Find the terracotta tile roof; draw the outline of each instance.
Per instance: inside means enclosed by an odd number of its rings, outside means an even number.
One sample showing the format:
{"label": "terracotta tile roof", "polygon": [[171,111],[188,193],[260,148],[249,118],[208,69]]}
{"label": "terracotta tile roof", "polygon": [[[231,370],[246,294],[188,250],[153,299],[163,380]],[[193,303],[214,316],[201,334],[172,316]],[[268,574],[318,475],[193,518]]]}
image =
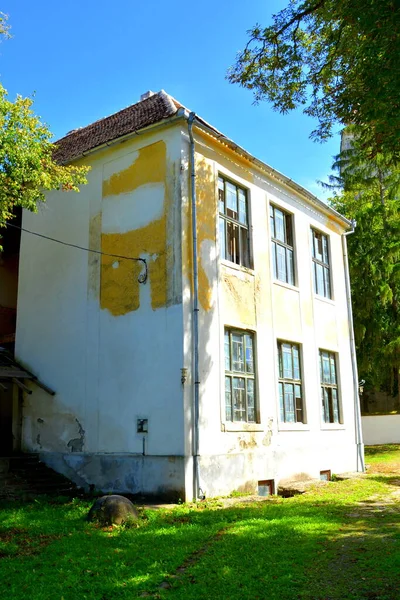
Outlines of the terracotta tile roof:
{"label": "terracotta tile roof", "polygon": [[138,130],[174,115],[181,106],[165,92],[161,91],[116,113],[95,122],[85,127],[74,130],[56,142],[55,159],[60,163],[66,163],[101,145]]}

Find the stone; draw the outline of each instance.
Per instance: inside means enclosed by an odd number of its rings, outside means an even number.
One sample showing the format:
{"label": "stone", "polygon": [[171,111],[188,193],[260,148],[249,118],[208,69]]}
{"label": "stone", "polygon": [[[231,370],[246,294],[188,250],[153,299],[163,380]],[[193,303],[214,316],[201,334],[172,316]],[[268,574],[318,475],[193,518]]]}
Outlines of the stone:
{"label": "stone", "polygon": [[94,503],[89,512],[87,517],[88,521],[96,521],[103,525],[117,525],[138,519],[138,514],[136,509],[130,500],[124,496],[116,495],[107,495],[97,499]]}

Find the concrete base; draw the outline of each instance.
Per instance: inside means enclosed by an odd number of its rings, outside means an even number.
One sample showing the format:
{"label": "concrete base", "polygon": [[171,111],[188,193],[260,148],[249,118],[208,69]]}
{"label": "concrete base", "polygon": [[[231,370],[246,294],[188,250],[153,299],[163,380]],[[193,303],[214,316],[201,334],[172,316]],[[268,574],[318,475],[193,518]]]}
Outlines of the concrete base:
{"label": "concrete base", "polygon": [[76,484],[88,491],[92,488],[103,492],[124,493],[151,496],[173,502],[180,500],[185,500],[185,480],[184,457],[174,456],[146,456],[131,454],[117,454],[63,453],[43,452],[39,454],[40,460],[53,469],[67,477]]}

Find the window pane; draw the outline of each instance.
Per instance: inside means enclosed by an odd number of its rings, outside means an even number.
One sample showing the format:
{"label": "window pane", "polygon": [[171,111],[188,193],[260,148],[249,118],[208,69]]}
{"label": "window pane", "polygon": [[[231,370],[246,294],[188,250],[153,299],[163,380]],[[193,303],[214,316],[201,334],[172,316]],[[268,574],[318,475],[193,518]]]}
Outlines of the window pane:
{"label": "window pane", "polygon": [[287,344],[282,344],[283,366],[283,377],[287,379],[292,379],[293,377],[292,353],[291,349],[291,345]]}
{"label": "window pane", "polygon": [[328,243],[328,239],[327,236],[323,235],[322,236],[322,248],[323,262],[328,265],[329,265]]}
{"label": "window pane", "polygon": [[222,259],[226,259],[226,236],[225,231],[226,223],[225,219],[220,217],[219,220],[219,236],[220,252],[220,256]]}
{"label": "window pane", "polygon": [[238,189],[239,207],[239,222],[245,225],[247,225],[247,212],[246,199],[246,195],[244,191],[240,189]]}
{"label": "window pane", "polygon": [[294,392],[294,388],[293,384],[284,384],[284,388],[285,410],[285,422],[295,422],[295,413]]}
{"label": "window pane", "polygon": [[339,404],[338,400],[337,389],[333,388],[332,389],[332,400],[333,418],[333,422],[335,423],[339,423]]}
{"label": "window pane", "polygon": [[275,208],[274,212],[275,220],[275,238],[280,241],[285,242],[285,220],[283,212],[276,208]]}
{"label": "window pane", "polygon": [[274,278],[278,279],[277,270],[277,257],[276,246],[276,242],[272,242],[272,254],[273,270],[273,274]]}
{"label": "window pane", "polygon": [[254,381],[251,379],[247,379],[247,421],[250,422],[255,422],[255,408],[254,387]]}
{"label": "window pane", "polygon": [[283,389],[283,383],[279,383],[279,392],[280,412],[280,419],[283,423],[285,420],[284,404]]}
{"label": "window pane", "polygon": [[330,366],[329,357],[328,353],[323,352],[322,355],[322,381],[325,383],[331,383],[330,372]]}
{"label": "window pane", "polygon": [[315,247],[316,241],[315,236],[315,232],[312,228],[311,231],[311,237],[312,253],[312,257],[315,258],[316,256]]}
{"label": "window pane", "polygon": [[237,189],[236,186],[229,182],[225,182],[226,190],[226,215],[236,220],[238,219],[237,193]]}
{"label": "window pane", "polygon": [[276,237],[275,230],[274,211],[274,207],[270,205],[270,225],[271,231],[270,233],[272,238],[274,238]]}
{"label": "window pane", "polygon": [[286,214],[285,217],[285,240],[288,245],[293,247],[293,242],[292,221],[292,215]]}
{"label": "window pane", "polygon": [[244,340],[242,335],[232,333],[232,370],[239,372],[244,372],[245,368],[244,367],[244,351],[243,344]]}
{"label": "window pane", "polygon": [[223,214],[225,214],[225,198],[224,185],[224,181],[220,178],[218,178],[218,187],[219,207],[219,211]]}
{"label": "window pane", "polygon": [[230,339],[229,332],[225,331],[224,341],[225,359],[225,368],[226,372],[231,370],[230,365]]}
{"label": "window pane", "polygon": [[322,235],[318,232],[314,232],[315,244],[315,258],[320,261],[323,261],[323,252]]}
{"label": "window pane", "polygon": [[297,345],[292,345],[293,363],[293,378],[299,380],[300,380],[300,372],[299,353],[299,349]]}
{"label": "window pane", "polygon": [[231,384],[231,378],[229,377],[225,377],[225,402],[226,420],[228,421],[232,421],[232,405]]}
{"label": "window pane", "polygon": [[324,289],[324,295],[325,297],[329,298],[331,297],[330,286],[330,275],[329,268],[325,267],[324,268],[324,280],[325,284]]}
{"label": "window pane", "polygon": [[276,244],[277,264],[277,278],[282,281],[287,281],[286,270],[286,254],[285,249],[282,245]]}
{"label": "window pane", "polygon": [[233,389],[233,409],[234,421],[246,421],[246,410],[245,387],[245,380],[242,378],[238,378],[234,377],[232,381]]}
{"label": "window pane", "polygon": [[241,245],[241,258],[240,263],[241,265],[246,267],[250,267],[249,244],[248,230],[242,227],[240,227]]}
{"label": "window pane", "polygon": [[322,402],[323,418],[324,422],[329,422],[329,401],[328,394],[326,388],[322,387],[321,389],[322,395]]}
{"label": "window pane", "polygon": [[303,422],[303,405],[301,393],[301,386],[299,385],[295,385],[295,394],[296,416],[296,422]]}
{"label": "window pane", "polygon": [[233,223],[226,221],[227,235],[227,243],[226,256],[228,260],[237,264],[240,264],[239,253],[239,227]]}
{"label": "window pane", "polygon": [[337,384],[336,377],[335,358],[333,354],[331,354],[329,355],[330,363],[330,380],[332,384]]}
{"label": "window pane", "polygon": [[293,250],[287,249],[286,247],[287,272],[287,283],[294,285],[294,271],[293,254]]}
{"label": "window pane", "polygon": [[316,282],[317,280],[316,293],[319,295],[324,295],[324,277],[323,268],[320,264],[316,264]]}
{"label": "window pane", "polygon": [[254,373],[254,368],[253,347],[253,340],[251,335],[246,335],[245,337],[246,351],[246,371],[249,373]]}

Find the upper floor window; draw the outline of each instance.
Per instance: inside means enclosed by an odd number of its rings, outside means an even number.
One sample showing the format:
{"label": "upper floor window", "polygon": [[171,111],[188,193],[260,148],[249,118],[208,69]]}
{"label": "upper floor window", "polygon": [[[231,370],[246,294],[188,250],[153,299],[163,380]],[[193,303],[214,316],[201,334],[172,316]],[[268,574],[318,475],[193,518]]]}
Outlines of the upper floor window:
{"label": "upper floor window", "polygon": [[248,207],[248,195],[246,190],[220,176],[219,175],[218,180],[219,214],[219,228],[220,254],[222,258],[242,266],[250,267],[250,249],[249,230]]}
{"label": "upper floor window", "polygon": [[256,422],[255,379],[254,346],[254,335],[249,332],[226,329],[224,341],[225,351],[225,415],[226,421],[252,422]]}
{"label": "upper floor window", "polygon": [[287,422],[294,423],[296,422],[305,423],[304,416],[302,390],[302,383],[300,359],[300,350],[299,345],[287,342],[279,341],[278,346],[279,380],[279,385],[280,417],[281,422]]}
{"label": "upper floor window", "polygon": [[270,217],[272,245],[272,252],[274,277],[279,280],[295,286],[294,263],[293,221],[293,216],[283,211],[274,205],[270,205]]}
{"label": "upper floor window", "polygon": [[330,269],[330,261],[329,252],[328,237],[317,230],[311,229],[312,237],[312,250],[313,270],[314,290],[316,294],[327,298],[331,298]]}
{"label": "upper floor window", "polygon": [[336,358],[334,353],[320,349],[320,369],[321,387],[322,403],[323,421],[326,423],[340,423],[340,413],[339,398],[336,363]]}

